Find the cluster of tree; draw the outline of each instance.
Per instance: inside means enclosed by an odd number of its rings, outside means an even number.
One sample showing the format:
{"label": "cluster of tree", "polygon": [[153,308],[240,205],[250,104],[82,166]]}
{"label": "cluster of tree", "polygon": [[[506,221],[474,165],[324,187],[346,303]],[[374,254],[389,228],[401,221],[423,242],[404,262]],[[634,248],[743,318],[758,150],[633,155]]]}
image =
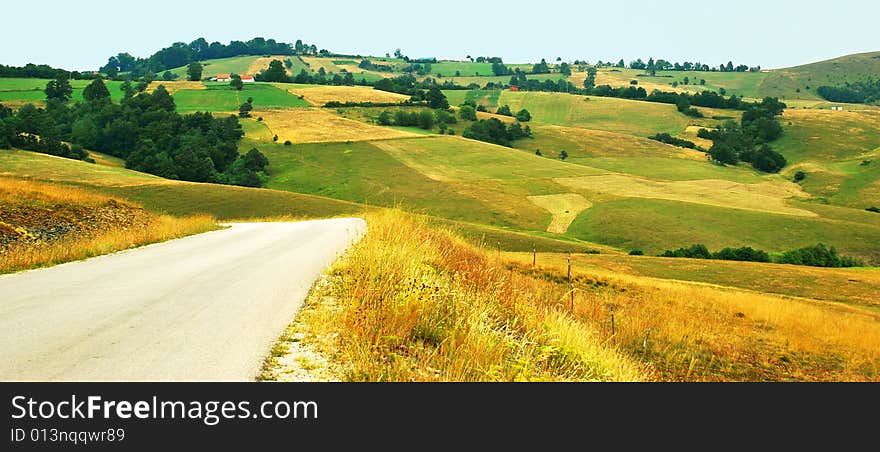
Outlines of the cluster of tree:
{"label": "cluster of tree", "polygon": [[406,100],[402,102],[360,102],[348,101],[344,102],[335,101],[331,101],[324,104],[323,108],[342,108],[365,107],[369,108],[380,107],[405,106],[414,106],[416,104],[410,100]]}
{"label": "cluster of tree", "polygon": [[713,144],[709,151],[709,156],[714,160],[723,164],[735,164],[741,161],[749,163],[756,169],[766,172],[777,172],[787,164],[786,159],[780,154],[772,149],[768,143],[780,137],[784,130],[776,117],[782,114],[786,105],[775,98],[767,97],[760,103],[753,104],[744,112],[740,123],[729,121],[716,130],[701,129],[698,133],[699,137],[712,140]]}
{"label": "cluster of tree", "polygon": [[90,80],[98,77],[98,74],[88,73],[81,73],[76,71],[70,72],[63,69],[51,67],[47,65],[36,65],[29,63],[22,67],[8,66],[0,64],[0,78],[33,78],[52,79],[64,77],[72,79],[83,79]]}
{"label": "cluster of tree", "polygon": [[[61,141],[61,130],[52,123],[51,119],[46,116],[44,110],[38,109],[31,104],[24,105],[16,112],[0,103],[0,148],[18,148],[72,159],[92,161],[85,150],[80,146],[75,144],[71,146]],[[43,133],[37,134],[32,131],[38,131]]]}
{"label": "cluster of tree", "polygon": [[664,143],[684,148],[696,149],[696,144],[690,141],[674,137],[667,133],[659,133],[647,138]]}
{"label": "cluster of tree", "polygon": [[427,62],[423,63],[413,63],[409,65],[402,68],[401,71],[407,73],[415,73],[420,76],[423,76],[431,73],[432,67],[431,63]]}
{"label": "cluster of tree", "polygon": [[518,121],[523,122],[527,122],[531,120],[531,115],[529,111],[525,109],[521,109],[521,110],[514,114],[510,108],[509,105],[505,104],[497,108],[495,114],[512,117],[515,117]]}
{"label": "cluster of tree", "polygon": [[658,256],[663,257],[702,259],[708,259],[738,261],[765,262],[771,262],[770,257],[767,252],[760,250],[756,250],[750,247],[732,248],[724,248],[723,250],[713,253],[710,252],[704,244],[696,244],[686,248],[680,248],[676,250],[668,250]]}
{"label": "cluster of tree", "polygon": [[562,79],[556,80],[549,79],[542,81],[527,78],[526,74],[522,71],[516,68],[509,82],[509,86],[517,86],[520,90],[527,91],[557,92],[576,93],[583,93],[584,91],[578,88],[567,80]]}
{"label": "cluster of tree", "polygon": [[47,87],[47,105],[44,110],[24,105],[12,123],[15,136],[29,135],[39,137],[39,142],[54,141],[66,141],[85,148],[102,152],[124,159],[128,168],[169,178],[200,182],[213,182],[252,186],[260,186],[268,163],[257,150],[240,157],[236,146],[244,134],[236,116],[216,118],[209,113],[177,114],[172,96],[161,85],[152,93],[145,92],[146,84],[137,85],[137,90],[129,81],[123,84],[124,99],[118,104],[112,103],[108,89],[101,79],[96,79],[83,90],[84,102],[69,104],[69,92],[65,87],[66,79],[51,81]]}
{"label": "cluster of tree", "polygon": [[466,128],[462,135],[466,138],[492,143],[504,146],[510,146],[513,141],[531,136],[531,129],[527,125],[523,127],[519,122],[515,122],[506,126],[503,122],[495,118],[491,118],[486,120],[478,120]]}
{"label": "cluster of tree", "polygon": [[499,61],[497,61],[492,63],[492,73],[496,76],[502,76],[509,75],[515,72],[509,68]]}
{"label": "cluster of tree", "polygon": [[832,267],[836,268],[847,267],[860,267],[865,265],[861,260],[852,257],[839,255],[835,247],[826,247],[822,242],[815,245],[785,252],[778,260],[779,263],[820,267]]}
{"label": "cluster of tree", "polygon": [[282,83],[290,83],[324,85],[344,86],[363,85],[368,85],[365,79],[356,80],[351,72],[344,71],[340,74],[333,74],[332,77],[327,74],[322,66],[317,72],[313,74],[303,69],[295,77],[291,78],[284,73],[283,76],[280,72],[276,72],[269,74],[265,74],[262,72],[255,77],[256,80],[265,81],[276,81]]}
{"label": "cluster of tree", "polygon": [[203,38],[199,38],[188,44],[182,42],[178,42],[160,50],[147,58],[137,58],[127,53],[120,53],[109,58],[107,63],[99,70],[112,78],[121,72],[126,72],[136,77],[159,73],[166,70],[187,65],[192,62],[220,58],[249,55],[314,55],[319,53],[315,46],[306,44],[299,40],[294,44],[279,42],[273,39],[265,39],[261,37],[257,37],[245,42],[239,41],[232,41],[227,45],[216,42],[209,43]]}
{"label": "cluster of tree", "polygon": [[587,75],[584,81],[583,85],[586,90],[592,90],[595,86],[597,73],[597,69],[594,67],[587,67],[586,69]]}
{"label": "cluster of tree", "polygon": [[362,69],[367,70],[378,72],[393,72],[394,68],[392,66],[383,64],[375,64],[368,60],[364,58],[357,66]]}
{"label": "cluster of tree", "polygon": [[871,76],[867,80],[853,83],[846,83],[845,86],[836,87],[828,86],[820,86],[816,91],[818,95],[831,102],[854,103],[863,104],[880,103],[880,79],[874,80]]}
{"label": "cluster of tree", "polygon": [[478,56],[475,60],[469,56],[467,58],[478,63],[499,63],[503,64],[503,61],[501,57],[492,57]]}
{"label": "cluster of tree", "polygon": [[[674,63],[661,59],[655,60],[652,58],[646,63],[640,58],[629,63],[629,68],[632,69],[644,70],[653,75],[658,71],[683,71],[724,72],[759,72],[762,68],[759,66],[750,67],[742,64],[735,66],[732,61],[715,67],[710,66],[699,62],[695,63],[688,62],[680,63]],[[622,68],[626,67],[623,58],[614,66]],[[609,62],[608,66],[612,65]]]}
{"label": "cluster of tree", "polygon": [[[548,74],[551,72],[549,67],[545,59],[542,59],[541,62],[534,65],[531,72],[533,74]],[[570,74],[570,69],[569,72]]]}
{"label": "cluster of tree", "polygon": [[[832,267],[836,268],[865,266],[862,261],[852,257],[839,255],[835,247],[828,247],[823,244],[819,244],[785,252],[774,261],[777,263],[821,267]],[[666,250],[661,257],[726,260],[733,261],[774,262],[766,251],[754,249],[750,247],[734,248],[727,248],[714,253],[709,252],[706,246],[701,244],[696,244],[686,248],[680,248],[676,250]]]}
{"label": "cluster of tree", "polygon": [[381,112],[377,119],[377,124],[385,126],[395,126],[416,127],[427,130],[433,129],[435,122],[435,115],[431,110],[425,109],[418,112],[414,111],[398,110],[393,113],[386,111]]}
{"label": "cluster of tree", "polygon": [[743,101],[740,97],[733,95],[728,98],[718,93],[711,91],[704,91],[695,94],[668,92],[654,90],[651,94],[645,97],[645,100],[653,102],[679,105],[685,102],[690,105],[710,108],[743,110],[753,105]]}

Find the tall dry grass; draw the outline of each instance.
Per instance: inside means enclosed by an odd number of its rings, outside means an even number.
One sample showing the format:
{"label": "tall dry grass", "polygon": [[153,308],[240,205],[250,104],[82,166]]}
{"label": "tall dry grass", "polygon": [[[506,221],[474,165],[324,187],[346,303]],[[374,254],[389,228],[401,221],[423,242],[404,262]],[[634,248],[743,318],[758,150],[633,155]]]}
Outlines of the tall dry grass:
{"label": "tall dry grass", "polygon": [[319,287],[301,317],[303,342],[315,344],[344,368],[342,378],[357,381],[632,381],[649,380],[672,381],[855,381],[880,379],[880,325],[877,314],[832,303],[816,303],[756,293],[634,277],[599,278],[586,272],[575,272],[572,293],[564,267],[531,267],[530,263],[516,263],[494,251],[471,246],[447,231],[435,229],[397,210],[367,213],[369,230],[365,238],[334,266],[327,285]]}
{"label": "tall dry grass", "polygon": [[357,381],[509,381],[542,380],[638,381],[650,377],[650,370],[606,345],[599,331],[591,325],[576,321],[559,308],[565,292],[554,284],[538,280],[507,270],[487,256],[488,252],[474,247],[445,231],[430,228],[423,222],[394,209],[367,213],[369,230],[365,238],[334,266],[327,295],[332,302],[317,303],[305,312],[312,338],[334,337],[333,347],[345,370],[344,378]]}
{"label": "tall dry grass", "polygon": [[[212,230],[218,227],[213,217],[206,215],[197,215],[184,218],[144,213],[146,221],[135,226],[107,223],[94,234],[72,236],[57,241],[36,243],[29,241],[0,250],[0,273],[47,266],[86,258]],[[138,207],[131,203],[78,188],[10,178],[0,178],[0,205],[11,202],[61,206],[99,206],[111,203],[125,204],[130,207]],[[23,235],[27,233],[23,228],[17,227]]]}
{"label": "tall dry grass", "polygon": [[[624,275],[600,278],[575,270],[574,303],[569,302],[569,312],[576,319],[599,327],[619,350],[652,366],[662,381],[859,381],[880,379],[880,315],[873,311],[837,303],[813,301],[747,291]],[[520,255],[520,262],[510,266],[516,271],[545,279],[564,281],[567,269],[562,263],[531,269],[531,259],[524,263]],[[614,334],[611,334],[611,313],[614,309]],[[595,290],[596,284],[609,289]]]}

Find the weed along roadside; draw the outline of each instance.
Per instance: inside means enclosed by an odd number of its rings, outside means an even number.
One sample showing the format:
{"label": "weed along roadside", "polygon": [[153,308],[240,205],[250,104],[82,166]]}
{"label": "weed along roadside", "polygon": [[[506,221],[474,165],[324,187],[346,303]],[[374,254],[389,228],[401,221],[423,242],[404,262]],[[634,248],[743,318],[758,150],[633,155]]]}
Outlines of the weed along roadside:
{"label": "weed along roadside", "polygon": [[[655,381],[872,380],[878,363],[875,349],[880,340],[875,312],[722,287],[711,287],[618,274],[599,276],[578,268],[568,270],[566,258],[548,266],[534,255],[536,266],[473,245],[445,229],[435,227],[398,210],[382,210],[365,216],[370,228],[364,238],[333,266],[325,281],[313,290],[298,318],[264,366],[264,380],[308,379],[354,381]],[[832,327],[842,322],[850,326],[844,330]]]}

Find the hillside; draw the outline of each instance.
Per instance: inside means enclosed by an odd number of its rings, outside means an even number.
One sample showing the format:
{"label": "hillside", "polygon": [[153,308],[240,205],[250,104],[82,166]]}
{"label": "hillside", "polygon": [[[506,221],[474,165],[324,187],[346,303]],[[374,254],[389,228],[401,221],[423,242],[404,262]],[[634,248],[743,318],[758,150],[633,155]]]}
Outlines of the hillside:
{"label": "hillside", "polygon": [[775,96],[798,99],[820,99],[815,93],[816,88],[823,85],[834,86],[842,86],[849,82],[863,81],[870,76],[876,78],[880,71],[880,52],[864,53],[844,56],[824,61],[799,66],[771,71],[761,85],[759,91],[762,96]]}

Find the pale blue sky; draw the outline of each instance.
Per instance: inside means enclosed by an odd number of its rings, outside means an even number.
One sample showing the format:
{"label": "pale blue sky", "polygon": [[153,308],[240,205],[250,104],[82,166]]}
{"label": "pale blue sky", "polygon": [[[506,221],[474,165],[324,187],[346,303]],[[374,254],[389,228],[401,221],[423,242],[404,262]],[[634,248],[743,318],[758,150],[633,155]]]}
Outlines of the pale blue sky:
{"label": "pale blue sky", "polygon": [[876,0],[838,0],[831,2],[776,0],[603,1],[599,2],[446,0],[430,1],[313,1],[303,2],[263,0],[215,1],[52,1],[6,1],[0,8],[3,25],[0,29],[0,64],[20,65],[31,62],[82,70],[103,66],[108,56],[124,51],[143,57],[176,41],[189,42],[200,36],[212,41],[246,40],[258,36],[289,42],[299,39],[339,53],[383,54],[399,47],[409,56],[462,59],[467,54],[501,56],[508,62],[531,62],[542,58],[585,59],[589,62],[653,57],[676,61],[698,61],[713,65],[730,61],[769,68],[786,67],[853,53],[880,50],[880,3]]}

